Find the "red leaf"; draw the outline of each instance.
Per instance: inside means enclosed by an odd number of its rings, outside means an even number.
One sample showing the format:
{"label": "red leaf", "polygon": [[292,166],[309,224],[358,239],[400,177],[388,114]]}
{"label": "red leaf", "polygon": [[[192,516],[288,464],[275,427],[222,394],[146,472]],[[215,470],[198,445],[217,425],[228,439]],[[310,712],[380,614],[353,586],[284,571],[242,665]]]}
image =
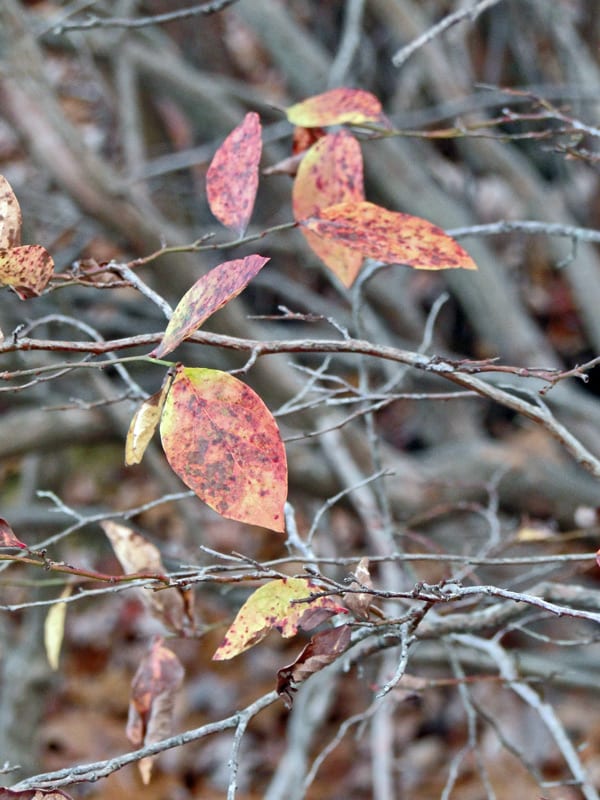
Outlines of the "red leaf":
{"label": "red leaf", "polygon": [[[364,200],[363,162],[360,144],[347,130],[321,137],[310,149],[300,164],[293,188],[292,198],[294,218],[301,221],[318,214],[321,209],[343,203],[358,203]],[[363,255],[354,247],[348,247],[331,239],[324,239],[308,230],[301,229],[310,247],[340,279],[344,285],[351,286],[363,263]]]}
{"label": "red leaf", "polygon": [[9,285],[22,300],[39,295],[46,286],[54,270],[54,263],[48,252],[42,247],[38,245],[27,245],[0,250],[0,285]]}
{"label": "red leaf", "polygon": [[231,228],[240,236],[244,233],[252,214],[258,185],[258,168],[262,149],[260,120],[256,112],[249,112],[241,124],[233,130],[218,149],[208,169],[206,189],[210,208],[215,217],[225,226]]}
{"label": "red leaf", "polygon": [[15,535],[9,523],[4,519],[0,517],[0,547],[7,548],[14,548],[27,549],[27,545],[20,541]]}
{"label": "red leaf", "polygon": [[[334,614],[346,612],[333,597],[325,596],[304,602],[298,602],[321,590],[319,586],[307,579],[301,578],[285,578],[272,581],[262,586],[251,595],[239,611],[220,645],[213,656],[213,660],[227,660],[243,652],[263,640],[273,628],[277,629],[285,639],[296,635],[300,626],[306,631]],[[320,614],[317,622],[315,615],[316,611]]]}
{"label": "red leaf", "polygon": [[298,126],[293,130],[292,149],[292,154],[297,155],[302,154],[321,138],[326,135],[323,128],[310,128]]}
{"label": "red leaf", "polygon": [[360,89],[336,88],[319,95],[314,96],[292,106],[287,109],[287,118],[293,124],[300,126],[313,128],[323,126],[346,124],[360,125],[364,123],[376,123],[387,129],[391,128],[391,124],[383,112],[379,100],[369,92]]}
{"label": "red leaf", "polygon": [[368,202],[339,204],[316,212],[312,217],[301,221],[300,224],[324,239],[337,241],[355,249],[367,257],[386,263],[399,263],[420,269],[437,270],[450,268],[477,269],[476,265],[465,250],[439,227],[421,218],[389,210]]}
{"label": "red leaf", "polygon": [[180,366],[167,398],[160,424],[160,430],[164,451],[173,470],[205,502],[222,516],[279,531],[284,529],[283,507],[287,496],[287,471],[285,450],[275,421],[260,397],[237,378],[217,370],[184,368]]}
{"label": "red leaf", "polygon": [[[138,747],[154,743],[171,735],[175,699],[184,677],[184,669],[176,655],[169,648],[165,647],[162,637],[155,637],[150,649],[143,658],[133,679],[128,721],[126,730],[127,736],[134,746]],[[153,758],[144,758],[138,763],[144,784],[149,782]]]}
{"label": "red leaf", "polygon": [[4,176],[0,176],[0,248],[4,249],[18,247],[21,242],[21,235],[22,217],[20,207],[17,199],[9,183]]}
{"label": "red leaf", "polygon": [[291,707],[293,697],[292,693],[297,691],[298,685],[309,677],[337,659],[349,647],[351,636],[351,628],[347,625],[341,625],[314,635],[293,663],[283,668],[278,671],[277,692],[282,695],[286,706]]}
{"label": "red leaf", "polygon": [[205,320],[232,299],[239,295],[251,280],[270,259],[255,254],[244,258],[222,263],[200,278],[181,299],[176,308],[167,327],[162,341],[150,355],[161,359],[173,350],[203,324]]}

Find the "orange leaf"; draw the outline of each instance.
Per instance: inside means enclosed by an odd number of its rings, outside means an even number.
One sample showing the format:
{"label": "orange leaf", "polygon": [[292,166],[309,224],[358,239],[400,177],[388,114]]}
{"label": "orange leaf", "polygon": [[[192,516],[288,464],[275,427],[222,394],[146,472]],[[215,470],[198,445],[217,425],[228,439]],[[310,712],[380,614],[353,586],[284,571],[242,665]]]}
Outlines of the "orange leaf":
{"label": "orange leaf", "polygon": [[215,217],[225,226],[231,228],[240,236],[244,233],[252,214],[258,185],[258,168],[262,149],[260,120],[256,112],[249,112],[243,122],[232,131],[218,149],[208,169],[206,187],[209,206]]}
{"label": "orange leaf", "polygon": [[232,299],[239,295],[249,282],[270,259],[254,254],[244,258],[222,263],[201,277],[186,293],[179,302],[166,329],[162,342],[150,355],[158,358],[162,358],[198,329],[206,319]]}
{"label": "orange leaf", "polygon": [[42,247],[39,244],[0,249],[0,285],[9,285],[22,300],[39,295],[47,284],[54,270],[54,263],[48,252]]}
{"label": "orange leaf", "polygon": [[0,517],[0,547],[7,548],[15,548],[26,549],[27,545],[20,541],[15,535],[9,523],[4,519]]}
{"label": "orange leaf", "polygon": [[390,122],[383,113],[381,104],[375,96],[365,90],[345,88],[336,88],[319,95],[314,96],[292,106],[287,109],[287,118],[294,125],[306,127],[315,127],[344,124],[360,125],[364,123],[377,123],[386,128],[391,128]]}
{"label": "orange leaf", "polygon": [[19,203],[9,183],[4,176],[0,176],[0,249],[11,248],[19,246],[21,242],[21,234],[22,218]]}
{"label": "orange leaf", "polygon": [[333,240],[354,248],[365,256],[386,263],[401,263],[419,269],[437,270],[450,268],[477,269],[476,265],[466,251],[439,227],[421,218],[398,212],[394,212],[368,202],[338,204],[318,211],[310,218],[300,221],[301,225],[327,240]]}
{"label": "orange leaf", "polygon": [[[227,660],[243,652],[263,640],[273,628],[277,629],[283,637],[290,638],[296,635],[300,626],[306,630],[320,623],[328,616],[347,611],[331,597],[327,596],[304,602],[295,602],[309,597],[311,593],[320,591],[320,587],[309,580],[301,578],[285,578],[272,581],[257,589],[242,606],[220,645],[213,656],[213,660]],[[319,613],[318,619],[314,616]]]}
{"label": "orange leaf", "polygon": [[[155,637],[150,649],[143,658],[133,679],[128,721],[126,730],[127,736],[134,746],[149,745],[171,735],[175,700],[184,676],[184,669],[176,655],[169,648],[165,647],[162,637]],[[139,766],[143,781],[146,785],[150,780],[153,758],[147,757],[140,761]]]}
{"label": "orange leaf", "polygon": [[173,470],[199,497],[222,516],[280,531],[284,529],[283,507],[287,496],[287,471],[285,450],[275,421],[260,397],[251,389],[233,376],[217,370],[179,367],[165,404],[160,425],[160,430],[164,451]]}
{"label": "orange leaf", "polygon": [[[341,203],[358,203],[364,199],[363,163],[360,144],[347,130],[321,137],[309,150],[300,164],[293,187],[292,199],[294,219],[303,220],[315,214],[321,209]],[[340,279],[344,285],[351,286],[363,263],[363,255],[354,247],[348,247],[330,239],[323,239],[310,231],[301,229],[310,247]]]}

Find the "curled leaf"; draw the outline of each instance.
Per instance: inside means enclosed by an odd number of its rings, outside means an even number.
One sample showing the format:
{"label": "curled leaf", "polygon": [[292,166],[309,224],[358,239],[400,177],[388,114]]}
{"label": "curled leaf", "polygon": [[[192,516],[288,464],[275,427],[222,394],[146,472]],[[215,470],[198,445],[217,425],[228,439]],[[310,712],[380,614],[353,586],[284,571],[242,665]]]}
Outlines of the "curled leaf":
{"label": "curled leaf", "polygon": [[478,268],[466,251],[440,228],[428,221],[414,216],[389,210],[369,202],[364,201],[356,203],[343,203],[319,210],[311,217],[301,221],[301,225],[318,236],[344,244],[357,250],[367,257],[386,263],[401,263],[418,269],[435,270],[458,268],[473,270]]}
{"label": "curled leaf", "polygon": [[[292,200],[294,218],[299,221],[319,214],[319,210],[342,203],[358,203],[364,200],[363,160],[360,146],[356,138],[345,130],[322,137],[309,149],[299,166],[293,187]],[[302,226],[302,231],[310,247],[340,279],[344,285],[350,286],[358,274],[364,258],[361,252],[354,247],[349,247],[331,238],[323,238]]]}
{"label": "curled leaf", "polygon": [[320,591],[320,587],[309,580],[301,578],[286,578],[271,581],[255,591],[242,606],[220,645],[213,656],[213,660],[227,660],[243,652],[263,640],[273,628],[277,629],[284,638],[296,636],[299,626],[306,630],[314,627],[329,616],[347,611],[330,596],[319,597],[312,600],[306,600],[312,593]]}
{"label": "curled leaf", "polygon": [[360,125],[364,123],[374,123],[386,128],[391,128],[390,122],[383,113],[381,104],[375,96],[367,91],[342,87],[333,89],[321,94],[309,98],[287,109],[287,118],[292,124],[309,128],[334,125],[347,124]]}
{"label": "curled leaf", "polygon": [[136,411],[131,421],[126,439],[125,452],[125,464],[128,466],[140,463],[159,422],[163,407],[171,382],[171,376],[168,374],[160,390],[145,400]]}
{"label": "curled leaf", "polygon": [[0,175],[0,249],[13,248],[21,245],[21,237],[22,217],[20,207],[17,199],[9,183],[4,176]]}
{"label": "curled leaf", "polygon": [[[46,617],[44,625],[44,641],[47,659],[52,670],[58,670],[61,649],[64,635],[67,607],[67,603],[59,601],[51,606]],[[72,586],[67,585],[59,597],[63,600],[72,594]]]}
{"label": "curled leaf", "polygon": [[18,539],[9,523],[4,519],[0,517],[0,547],[7,548],[13,548],[26,549],[27,545],[22,542]]}
{"label": "curled leaf", "polygon": [[[141,535],[129,527],[105,519],[100,524],[110,542],[116,556],[126,574],[143,573],[162,577],[166,572],[159,550]],[[179,587],[168,587],[153,591],[145,588],[139,590],[139,596],[152,615],[168,629],[185,635],[194,628],[193,611],[190,600],[191,596],[189,592],[185,592]]]}
{"label": "curled leaf", "polygon": [[183,341],[197,330],[204,322],[209,317],[233,298],[240,294],[250,281],[270,259],[254,254],[244,258],[222,263],[201,277],[186,293],[179,302],[166,329],[162,342],[150,355],[160,359],[172,351]]}
{"label": "curled leaf", "polygon": [[275,420],[259,396],[250,388],[233,376],[217,370],[185,368],[180,366],[167,398],[161,419],[160,430],[164,451],[173,470],[201,499],[222,516],[279,531],[284,529],[284,505],[287,495],[287,465],[285,451]]}
{"label": "curled leaf", "polygon": [[[364,592],[358,593],[347,593],[344,597],[345,604],[352,613],[358,619],[368,619],[369,615],[369,610],[372,603],[372,595]],[[369,568],[369,558],[363,557],[357,566],[354,575],[356,581],[359,585],[368,589],[372,589],[372,583]]]}
{"label": "curled leaf", "polygon": [[[128,738],[135,747],[147,746],[171,735],[176,696],[184,677],[184,669],[175,653],[165,646],[162,637],[155,637],[150,649],[143,658],[133,679],[126,733]],[[138,763],[143,782],[149,784],[153,762],[153,757],[146,757]]]}
{"label": "curled leaf", "polygon": [[243,122],[230,133],[215,154],[207,172],[206,190],[210,208],[215,217],[226,227],[231,228],[240,236],[244,233],[252,214],[259,180],[258,168],[262,149],[260,120],[256,112],[249,112]]}
{"label": "curled leaf", "polygon": [[285,666],[277,672],[277,693],[282,696],[287,708],[291,707],[293,700],[293,693],[297,690],[299,685],[309,677],[335,661],[349,646],[351,638],[351,628],[347,625],[341,625],[328,630],[320,632],[314,635],[292,664]]}
{"label": "curled leaf", "polygon": [[20,299],[24,300],[39,295],[46,286],[54,270],[54,262],[49,253],[42,247],[38,245],[24,245],[0,250],[0,285],[8,285],[16,292]]}

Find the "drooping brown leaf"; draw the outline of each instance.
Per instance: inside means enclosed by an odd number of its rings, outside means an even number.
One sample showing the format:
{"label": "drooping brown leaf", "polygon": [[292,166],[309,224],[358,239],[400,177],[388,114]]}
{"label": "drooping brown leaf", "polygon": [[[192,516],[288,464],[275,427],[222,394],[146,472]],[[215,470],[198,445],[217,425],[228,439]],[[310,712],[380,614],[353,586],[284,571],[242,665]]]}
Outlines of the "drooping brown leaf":
{"label": "drooping brown leaf", "polygon": [[164,451],[173,470],[206,503],[224,517],[280,531],[284,529],[284,505],[287,495],[287,466],[285,450],[274,418],[259,396],[250,388],[233,376],[217,370],[186,368],[179,366],[164,407],[160,425],[160,430]]}
{"label": "drooping brown leaf", "polygon": [[293,693],[297,690],[299,685],[309,677],[335,661],[349,647],[351,636],[351,628],[347,625],[340,625],[329,630],[323,631],[314,635],[293,663],[279,670],[277,674],[277,691],[282,697],[287,707],[291,707],[293,700]]}
{"label": "drooping brown leaf", "polygon": [[72,800],[72,797],[61,790],[55,789],[46,790],[40,789],[36,789],[21,791],[13,791],[7,788],[0,787],[0,800]]}
{"label": "drooping brown leaf", "polygon": [[42,247],[38,245],[25,245],[0,250],[0,285],[8,285],[16,292],[20,299],[24,300],[39,295],[46,286],[54,270],[54,262],[49,253]]}
{"label": "drooping brown leaf", "polygon": [[210,208],[215,217],[226,227],[231,228],[240,236],[244,233],[251,217],[257,192],[259,176],[258,170],[262,149],[260,118],[255,112],[249,112],[243,122],[230,133],[215,154],[207,172],[206,190]]}
{"label": "drooping brown leaf", "polygon": [[[111,544],[115,554],[126,574],[144,573],[153,576],[163,576],[166,572],[159,550],[151,543],[133,529],[109,520],[99,523]],[[164,624],[168,629],[185,635],[194,628],[193,614],[189,600],[190,596],[179,587],[169,587],[152,591],[145,588],[139,590],[139,595],[153,616]]]}
{"label": "drooping brown leaf", "polygon": [[[359,593],[347,593],[344,597],[344,602],[348,608],[356,618],[361,620],[368,619],[369,615],[369,611],[373,598],[371,594],[361,592]],[[369,589],[373,588],[369,568],[369,558],[363,557],[358,564],[354,574],[356,581],[359,585]]]}
{"label": "drooping brown leaf", "polygon": [[[345,130],[322,137],[311,147],[300,164],[293,187],[292,198],[294,218],[301,221],[318,214],[321,209],[343,203],[358,203],[364,200],[363,160],[360,146],[356,138]],[[350,286],[356,278],[364,259],[362,253],[354,247],[349,247],[333,239],[325,239],[302,227],[302,231],[310,247],[339,278],[345,286]]]}
{"label": "drooping brown leaf", "polygon": [[11,526],[4,518],[0,518],[0,547],[5,548],[12,548],[27,549],[27,545],[20,541],[16,536]]}
{"label": "drooping brown leaf", "polygon": [[286,578],[271,581],[258,589],[250,596],[239,611],[220,645],[213,656],[213,660],[228,660],[262,641],[273,628],[279,631],[284,638],[296,636],[299,626],[305,630],[310,629],[332,615],[347,612],[332,597],[326,596],[317,598],[311,601],[301,602],[314,593],[320,591],[320,587],[307,579],[299,578]]}
{"label": "drooping brown leaf", "polygon": [[389,121],[383,112],[381,104],[377,98],[367,91],[342,87],[330,90],[324,93],[309,98],[288,108],[286,113],[289,121],[295,125],[310,128],[334,125],[347,124],[360,125],[364,123],[373,123],[381,127],[388,129],[392,127]]}
{"label": "drooping brown leaf", "polygon": [[[162,637],[155,637],[150,649],[143,658],[133,679],[126,733],[128,738],[135,747],[147,746],[171,735],[172,731],[175,699],[184,677],[184,669],[175,653],[165,646]],[[141,760],[138,765],[144,783],[149,784],[154,758],[148,757]]]}
{"label": "drooping brown leaf", "polygon": [[125,452],[125,465],[130,466],[140,463],[158,424],[170,385],[172,377],[168,372],[160,390],[145,400],[136,411],[131,421],[126,439]]}
{"label": "drooping brown leaf", "polygon": [[157,358],[162,358],[173,350],[203,324],[205,320],[232,299],[239,295],[251,280],[270,259],[254,254],[244,258],[222,263],[201,277],[186,293],[179,302],[168,324],[162,341],[150,355]]}
{"label": "drooping brown leaf", "polygon": [[300,224],[324,239],[333,240],[354,248],[365,256],[386,263],[401,263],[418,269],[433,270],[460,268],[474,270],[478,268],[466,251],[440,228],[428,221],[414,216],[389,210],[369,202],[343,203],[319,210],[310,218],[303,220]]}
{"label": "drooping brown leaf", "polygon": [[0,249],[14,248],[21,244],[21,237],[22,217],[20,207],[17,199],[9,183],[4,176],[0,175]]}

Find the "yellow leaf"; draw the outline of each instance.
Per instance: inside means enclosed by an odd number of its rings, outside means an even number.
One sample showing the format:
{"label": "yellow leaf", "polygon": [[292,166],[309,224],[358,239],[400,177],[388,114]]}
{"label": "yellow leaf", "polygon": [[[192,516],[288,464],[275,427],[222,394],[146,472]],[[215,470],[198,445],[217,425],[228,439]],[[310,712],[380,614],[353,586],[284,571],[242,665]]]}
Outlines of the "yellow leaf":
{"label": "yellow leaf", "polygon": [[[61,649],[64,636],[64,631],[67,607],[67,602],[58,602],[52,605],[46,617],[44,627],[44,639],[46,654],[50,667],[54,670],[58,670]],[[60,596],[62,599],[69,597],[72,592],[72,586],[68,585],[64,589]]]}

